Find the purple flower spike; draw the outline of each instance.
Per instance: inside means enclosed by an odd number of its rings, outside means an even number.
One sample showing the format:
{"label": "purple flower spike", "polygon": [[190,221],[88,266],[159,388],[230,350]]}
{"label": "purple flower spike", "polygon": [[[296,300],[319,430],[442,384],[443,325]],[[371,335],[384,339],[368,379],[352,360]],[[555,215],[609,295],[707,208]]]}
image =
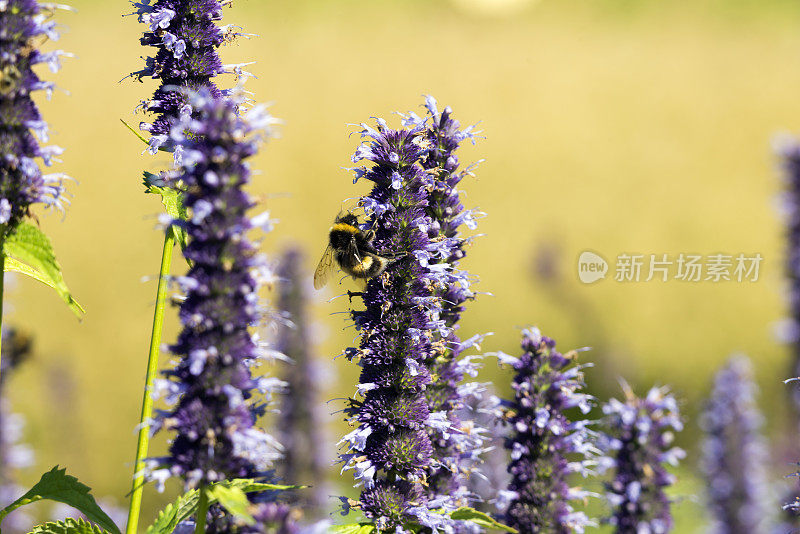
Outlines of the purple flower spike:
{"label": "purple flower spike", "polygon": [[41,146],[40,142],[48,142],[48,129],[31,97],[35,91],[44,90],[50,95],[55,84],[41,80],[31,67],[45,62],[53,73],[59,69],[59,57],[68,55],[61,51],[41,52],[38,48],[44,38],[58,39],[54,21],[48,19],[56,6],[41,4],[34,0],[5,0],[0,3],[0,223],[12,229],[24,217],[28,215],[30,206],[36,202],[63,212],[66,203],[63,174],[42,174],[41,164],[48,166],[63,151],[57,146]]}
{"label": "purple flower spike", "polygon": [[154,153],[160,146],[169,141],[171,119],[190,111],[188,93],[179,89],[202,90],[214,97],[224,94],[211,80],[221,73],[230,72],[240,73],[240,69],[223,65],[218,54],[218,47],[240,35],[231,28],[217,26],[216,22],[222,19],[222,8],[231,0],[154,0],[143,0],[134,4],[139,21],[149,26],[141,39],[141,45],[154,47],[156,51],[153,56],[146,58],[145,68],[134,74],[137,78],[149,77],[159,80],[161,84],[149,101],[144,103],[145,109],[157,116],[152,123],[141,123],[139,128],[151,134],[150,151]]}
{"label": "purple flower spike", "polygon": [[469,420],[460,420],[457,414],[464,407],[466,391],[471,395],[480,395],[482,388],[476,384],[462,384],[465,374],[476,377],[478,366],[472,357],[461,358],[461,352],[477,344],[483,336],[477,336],[466,342],[462,341],[457,334],[458,325],[465,302],[474,298],[470,275],[458,267],[468,240],[462,236],[463,225],[474,228],[468,221],[473,221],[478,212],[465,209],[460,200],[459,182],[472,173],[472,167],[459,170],[459,161],[456,152],[461,142],[466,139],[474,140],[473,127],[461,129],[459,122],[452,118],[452,110],[448,107],[439,112],[435,98],[428,96],[426,102],[427,117],[423,120],[412,113],[406,114],[404,122],[409,127],[422,128],[425,152],[420,163],[428,175],[430,182],[426,212],[432,223],[426,227],[429,246],[424,261],[433,269],[438,270],[439,284],[430,301],[436,328],[433,333],[435,351],[424,361],[434,380],[425,390],[429,411],[440,415],[457,431],[444,433],[430,429],[434,462],[428,477],[428,495],[432,500],[448,495],[456,506],[469,505],[469,492],[467,480],[473,473],[482,446],[484,430]]}
{"label": "purple flower spike", "polygon": [[711,532],[715,534],[753,534],[764,531],[764,521],[769,515],[764,497],[769,494],[764,469],[767,462],[766,449],[760,434],[762,419],[755,402],[756,387],[753,382],[750,362],[744,355],[732,358],[715,376],[713,390],[700,421],[705,437],[703,444],[703,470],[706,478],[707,498],[713,521]]}
{"label": "purple flower spike", "polygon": [[261,215],[251,218],[246,214],[256,203],[244,190],[250,179],[248,159],[256,153],[259,141],[267,133],[262,129],[272,121],[262,108],[254,108],[241,117],[238,98],[216,98],[207,90],[187,95],[196,114],[194,118],[185,115],[170,129],[179,165],[171,174],[172,183],[182,183],[188,215],[185,221],[172,221],[185,227],[190,240],[183,254],[192,264],[187,275],[176,280],[186,295],[180,305],[179,317],[183,328],[171,351],[181,359],[157,386],[177,405],[169,412],[160,414],[155,426],[176,431],[167,457],[153,462],[163,468],[150,474],[152,478],[161,479],[169,475],[183,476],[188,487],[227,479],[258,476],[279,456],[277,443],[254,424],[265,408],[256,391],[269,396],[280,384],[268,377],[254,378],[250,370],[269,354],[250,329],[265,322],[258,295],[262,281],[274,278],[264,259],[248,236],[248,232],[259,226]]}
{"label": "purple flower spike", "polygon": [[278,308],[285,316],[285,324],[280,326],[275,349],[291,360],[286,363],[283,377],[287,385],[286,394],[282,396],[281,419],[279,440],[287,451],[278,471],[282,479],[287,483],[312,485],[312,488],[296,493],[294,502],[312,511],[306,516],[314,516],[324,510],[329,499],[325,481],[325,474],[330,461],[323,452],[325,443],[323,406],[320,402],[319,395],[324,376],[314,356],[313,327],[308,316],[309,277],[304,275],[302,265],[303,255],[299,250],[292,248],[283,255],[278,269],[279,285]]}
{"label": "purple flower spike", "polygon": [[563,355],[556,351],[554,341],[533,328],[523,331],[522,356],[518,358],[503,354],[500,361],[510,365],[517,373],[513,380],[514,399],[499,405],[499,414],[510,429],[505,445],[512,455],[508,470],[512,478],[507,490],[498,495],[499,505],[508,502],[503,521],[523,534],[546,532],[563,533],[583,532],[584,527],[591,523],[584,513],[574,511],[570,501],[585,499],[589,494],[569,485],[569,478],[575,473],[588,475],[598,452],[593,444],[594,435],[587,427],[589,422],[585,420],[572,421],[566,414],[576,408],[583,414],[589,413],[593,399],[583,392],[583,366],[573,364],[577,353]]}
{"label": "purple flower spike", "polygon": [[[793,138],[779,139],[777,148],[784,171],[785,190],[781,207],[785,217],[786,233],[786,275],[789,283],[788,292],[789,317],[783,322],[779,331],[780,338],[789,344],[792,356],[789,376],[796,377],[800,376],[800,142]],[[790,393],[795,427],[800,426],[800,388],[792,388]]]}
{"label": "purple flower spike", "polygon": [[[358,508],[382,530],[396,528],[409,519],[421,524],[444,516],[428,511],[423,483],[433,463],[430,433],[432,429],[444,435],[454,431],[445,413],[431,413],[424,391],[431,382],[431,374],[426,363],[445,351],[435,336],[446,327],[440,322],[442,301],[438,294],[448,287],[448,266],[435,267],[430,260],[439,256],[427,230],[433,223],[427,211],[432,178],[419,163],[427,153],[423,130],[419,126],[394,131],[378,118],[376,129],[363,124],[362,136],[366,140],[357,150],[353,161],[366,160],[371,164],[355,170],[356,176],[373,181],[373,190],[360,201],[368,215],[365,226],[375,232],[374,245],[377,251],[395,258],[381,275],[369,281],[363,294],[365,309],[351,312],[356,326],[362,332],[360,347],[346,351],[349,358],[358,358],[362,369],[358,398],[352,398],[346,411],[349,422],[358,428],[342,439],[347,451],[341,456],[346,469],[353,469],[358,485],[364,486]],[[446,507],[446,503],[435,503],[437,508]]]}
{"label": "purple flower spike", "polygon": [[604,436],[602,447],[604,453],[603,466],[614,470],[614,479],[606,485],[606,498],[614,513],[608,520],[618,534],[648,532],[654,534],[664,534],[672,529],[673,521],[670,510],[671,502],[664,490],[675,482],[675,477],[666,471],[665,464],[676,465],[686,455],[683,450],[672,445],[674,433],[682,430],[683,426],[675,398],[664,388],[652,388],[645,398],[637,398],[625,383],[626,397],[624,403],[614,398],[603,406],[606,426],[609,433]]}

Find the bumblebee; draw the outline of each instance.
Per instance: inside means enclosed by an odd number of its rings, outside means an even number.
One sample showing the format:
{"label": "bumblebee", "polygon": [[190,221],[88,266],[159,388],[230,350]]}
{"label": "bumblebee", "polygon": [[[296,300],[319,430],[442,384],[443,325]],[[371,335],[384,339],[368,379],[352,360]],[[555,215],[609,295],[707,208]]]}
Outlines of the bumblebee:
{"label": "bumblebee", "polygon": [[383,255],[379,255],[372,244],[375,235],[373,230],[364,231],[359,228],[357,217],[350,213],[337,216],[329,231],[329,243],[320,261],[314,274],[314,289],[320,289],[325,286],[331,272],[334,259],[343,272],[356,279],[366,280],[381,274],[394,259]]}

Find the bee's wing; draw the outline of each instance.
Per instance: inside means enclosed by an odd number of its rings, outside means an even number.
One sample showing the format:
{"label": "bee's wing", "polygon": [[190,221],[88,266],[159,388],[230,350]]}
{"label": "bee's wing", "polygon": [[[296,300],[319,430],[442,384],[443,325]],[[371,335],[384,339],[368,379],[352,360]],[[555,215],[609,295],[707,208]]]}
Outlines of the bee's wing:
{"label": "bee's wing", "polygon": [[315,271],[313,280],[315,289],[319,290],[325,286],[328,280],[331,270],[334,258],[333,248],[329,245],[324,252]]}

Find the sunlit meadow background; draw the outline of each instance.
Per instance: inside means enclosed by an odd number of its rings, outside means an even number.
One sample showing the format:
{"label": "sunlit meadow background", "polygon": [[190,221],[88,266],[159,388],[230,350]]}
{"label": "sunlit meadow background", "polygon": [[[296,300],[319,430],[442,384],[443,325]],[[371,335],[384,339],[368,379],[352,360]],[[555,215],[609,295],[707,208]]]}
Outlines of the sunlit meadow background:
{"label": "sunlit meadow background", "polygon": [[[618,392],[616,376],[623,373],[641,392],[654,383],[673,385],[689,417],[683,443],[693,449],[698,431],[695,416],[714,369],[733,351],[744,351],[754,359],[770,432],[776,445],[775,481],[791,469],[784,443],[797,438],[786,427],[784,400],[788,351],[775,340],[774,325],[782,316],[782,228],[775,208],[781,185],[770,143],[778,131],[800,130],[800,3],[784,1],[750,0],[636,1],[608,0],[296,1],[237,0],[224,18],[259,37],[236,42],[222,51],[225,62],[255,61],[247,88],[286,123],[254,162],[260,173],[253,186],[280,223],[262,246],[273,257],[289,243],[298,242],[307,250],[306,266],[310,273],[324,248],[327,227],[346,199],[366,191],[367,183],[354,186],[345,168],[358,141],[351,124],[398,110],[418,109],[425,92],[452,106],[462,123],[480,122],[486,139],[461,151],[462,162],[485,158],[476,180],[465,180],[466,203],[488,213],[465,265],[481,279],[480,290],[492,293],[470,304],[463,320],[462,335],[492,331],[482,349],[517,353],[520,327],[535,323],[564,349],[592,345],[590,387],[600,397]],[[54,141],[67,149],[62,169],[79,180],[66,218],[42,213],[41,225],[52,237],[69,285],[88,312],[80,324],[47,288],[19,278],[7,295],[8,321],[35,335],[35,355],[8,387],[16,410],[28,417],[26,440],[35,447],[39,464],[22,477],[30,483],[56,462],[122,505],[129,486],[162,236],[157,228],[158,198],[143,194],[141,171],[162,168],[118,119],[139,123],[133,108],[155,88],[124,76],[142,67],[141,30],[125,1],[73,0],[78,13],[58,16],[67,30],[58,46],[77,54],[54,79],[64,90],[42,106],[55,131]],[[577,255],[588,248],[613,261],[619,253],[761,253],[765,259],[758,283],[617,283],[610,278],[588,287],[575,276]],[[335,356],[357,336],[342,314],[347,300],[327,301],[353,285],[347,282],[314,296],[314,312],[319,325],[318,354],[327,364],[325,400],[353,393],[357,366]],[[680,472],[679,532],[693,532],[703,524],[701,507],[690,497],[698,488],[694,453]],[[146,491],[143,525],[170,495]],[[329,416],[330,450],[344,430],[339,414]],[[171,314],[164,341],[173,339],[176,320]],[[484,378],[496,378],[501,391],[507,377],[492,370]],[[186,267],[176,254],[173,273]],[[343,405],[333,401],[326,410],[332,413]]]}

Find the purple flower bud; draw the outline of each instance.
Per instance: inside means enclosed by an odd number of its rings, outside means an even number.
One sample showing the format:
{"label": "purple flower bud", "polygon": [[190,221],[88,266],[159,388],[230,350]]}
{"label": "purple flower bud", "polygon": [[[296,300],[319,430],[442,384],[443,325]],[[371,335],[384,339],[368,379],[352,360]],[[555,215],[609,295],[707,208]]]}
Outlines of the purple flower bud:
{"label": "purple flower bud", "polygon": [[675,479],[665,468],[666,462],[674,465],[685,456],[684,451],[672,445],[674,433],[682,430],[683,426],[674,397],[664,388],[652,388],[646,398],[637,398],[625,384],[626,398],[624,402],[613,399],[603,406],[607,432],[601,441],[601,448],[604,454],[603,467],[614,469],[614,476],[611,482],[606,483],[606,498],[614,513],[608,520],[617,533],[640,532],[665,533],[672,529],[673,522],[670,510],[671,501],[664,492],[666,488],[674,483]]}
{"label": "purple flower bud", "polygon": [[573,360],[577,353],[563,355],[555,350],[555,341],[542,335],[536,328],[523,331],[522,356],[514,359],[507,357],[516,373],[512,383],[515,399],[499,404],[499,414],[510,429],[504,446],[511,451],[511,461],[507,466],[512,478],[504,497],[509,501],[505,513],[505,523],[515,528],[522,534],[531,534],[543,531],[565,533],[580,531],[591,522],[584,514],[574,511],[570,501],[583,499],[588,495],[568,484],[573,473],[588,474],[597,452],[593,444],[594,434],[587,429],[587,421],[571,421],[566,414],[567,410],[579,404],[591,402],[591,398],[583,392],[583,366],[575,365]]}
{"label": "purple flower bud", "polygon": [[[276,383],[255,380],[251,370],[268,354],[250,330],[265,321],[258,297],[261,280],[272,277],[264,259],[247,234],[254,226],[247,213],[256,203],[243,189],[251,181],[248,159],[255,154],[264,132],[252,125],[251,118],[261,119],[262,111],[256,108],[241,117],[238,98],[215,98],[207,89],[187,96],[195,111],[196,117],[182,116],[170,131],[176,147],[198,155],[189,165],[185,159],[169,176],[173,184],[181,183],[189,216],[185,221],[173,221],[186,229],[190,241],[183,254],[192,264],[181,286],[187,289],[178,314],[183,328],[171,350],[180,360],[174,368],[163,374],[183,392],[176,406],[170,412],[160,414],[155,425],[175,431],[168,457],[152,462],[185,479],[187,487],[226,479],[259,476],[279,455],[277,442],[254,425],[265,408],[257,393],[258,388],[278,387]],[[205,178],[211,171],[220,180],[211,186]],[[199,209],[204,217],[194,216]]]}
{"label": "purple flower bud", "polygon": [[713,521],[712,534],[750,534],[762,532],[764,521],[769,515],[764,499],[769,492],[766,482],[764,467],[767,462],[765,445],[760,434],[762,419],[755,402],[756,387],[752,380],[752,369],[748,359],[743,355],[732,358],[716,375],[711,395],[700,419],[700,426],[704,433],[702,466],[706,479],[707,498]]}
{"label": "purple flower bud", "polygon": [[65,53],[60,51],[44,53],[38,49],[45,37],[53,39],[59,37],[53,30],[53,22],[47,20],[46,15],[56,7],[40,4],[34,0],[7,0],[0,4],[0,222],[11,228],[28,215],[31,204],[38,203],[62,211],[68,202],[64,197],[64,174],[42,174],[41,165],[51,166],[52,156],[62,153],[59,147],[43,147],[38,143],[48,141],[47,128],[32,97],[35,91],[44,89],[50,92],[54,85],[42,81],[32,67],[40,63],[50,63],[55,71],[58,66],[57,59]]}

